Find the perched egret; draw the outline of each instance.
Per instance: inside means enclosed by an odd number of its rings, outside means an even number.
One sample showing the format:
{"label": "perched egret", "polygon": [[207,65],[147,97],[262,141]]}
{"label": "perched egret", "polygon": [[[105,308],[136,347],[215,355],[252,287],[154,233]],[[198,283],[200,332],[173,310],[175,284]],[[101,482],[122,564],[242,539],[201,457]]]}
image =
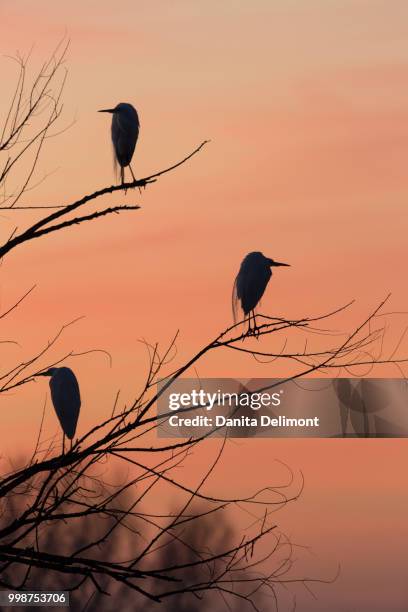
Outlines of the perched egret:
{"label": "perched egret", "polygon": [[104,109],[97,112],[112,113],[111,135],[115,156],[115,161],[120,167],[120,171],[121,183],[124,184],[124,169],[128,166],[134,181],[136,180],[132,169],[130,165],[138,137],[140,124],[136,109],[130,103],[119,103],[115,108],[109,109]]}
{"label": "perched egret", "polygon": [[[243,260],[241,264],[240,269],[235,280],[233,291],[233,307],[234,317],[236,320],[236,307],[239,302],[246,319],[248,318],[248,334],[253,333],[255,334],[257,329],[255,315],[255,309],[263,295],[269,281],[272,275],[271,266],[289,266],[289,264],[278,262],[266,257],[260,252],[250,252]],[[251,325],[251,317],[253,321],[253,329]]]}
{"label": "perched egret", "polygon": [[71,441],[75,434],[81,403],[80,393],[77,378],[70,368],[66,367],[53,367],[39,374],[39,375],[51,377],[49,383],[53,405],[65,437],[65,434]]}

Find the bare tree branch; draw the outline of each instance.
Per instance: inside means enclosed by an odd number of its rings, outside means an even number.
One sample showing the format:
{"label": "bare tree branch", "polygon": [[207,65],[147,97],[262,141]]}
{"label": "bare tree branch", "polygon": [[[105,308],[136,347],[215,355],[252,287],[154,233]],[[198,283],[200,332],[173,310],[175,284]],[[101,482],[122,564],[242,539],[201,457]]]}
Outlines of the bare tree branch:
{"label": "bare tree branch", "polygon": [[55,225],[50,228],[41,229],[46,225],[70,213],[89,202],[111,193],[124,190],[144,187],[148,184],[155,181],[157,177],[178,167],[200,151],[207,141],[205,141],[185,158],[171,167],[145,178],[140,179],[132,182],[103,188],[81,198],[73,203],[68,205],[45,217],[35,223],[29,228],[20,234],[13,237],[0,247],[0,259],[17,246],[35,238],[84,221],[94,219],[112,212],[119,212],[123,210],[137,210],[140,206],[125,206],[112,208],[86,216]]}

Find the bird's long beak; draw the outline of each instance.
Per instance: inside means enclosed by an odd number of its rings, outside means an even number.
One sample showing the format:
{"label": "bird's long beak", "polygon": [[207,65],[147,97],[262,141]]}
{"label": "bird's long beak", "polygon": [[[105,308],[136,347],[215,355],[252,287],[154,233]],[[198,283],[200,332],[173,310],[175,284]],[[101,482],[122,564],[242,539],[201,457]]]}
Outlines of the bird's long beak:
{"label": "bird's long beak", "polygon": [[101,109],[103,110],[98,110],[98,112],[110,113],[114,113],[115,111],[115,109]]}
{"label": "bird's long beak", "polygon": [[273,266],[283,266],[290,267],[290,264],[274,261],[270,264]]}

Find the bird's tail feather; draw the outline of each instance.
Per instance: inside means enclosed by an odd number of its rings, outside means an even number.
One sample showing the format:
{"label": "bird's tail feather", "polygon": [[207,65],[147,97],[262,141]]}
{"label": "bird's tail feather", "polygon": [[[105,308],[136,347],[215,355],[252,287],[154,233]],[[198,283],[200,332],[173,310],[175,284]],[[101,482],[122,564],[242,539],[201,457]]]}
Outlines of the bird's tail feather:
{"label": "bird's tail feather", "polygon": [[238,305],[237,284],[237,280],[235,280],[234,283],[232,293],[232,311],[234,322],[235,323],[237,323],[239,317],[238,316],[238,311],[239,305]]}

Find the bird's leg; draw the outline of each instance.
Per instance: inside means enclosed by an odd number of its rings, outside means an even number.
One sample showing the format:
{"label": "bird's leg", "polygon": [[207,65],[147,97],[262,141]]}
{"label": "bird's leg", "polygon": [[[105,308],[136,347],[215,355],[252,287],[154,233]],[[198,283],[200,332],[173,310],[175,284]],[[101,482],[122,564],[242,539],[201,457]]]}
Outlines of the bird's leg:
{"label": "bird's leg", "polygon": [[256,319],[255,310],[251,310],[250,312],[249,319],[249,324],[248,335],[252,335],[258,339],[259,337],[259,333],[257,324]]}
{"label": "bird's leg", "polygon": [[249,336],[250,334],[251,329],[250,324],[250,313],[248,317],[246,317],[247,324],[248,322],[248,327],[246,331],[245,336]]}
{"label": "bird's leg", "polygon": [[[122,165],[120,170],[121,182],[122,187],[125,183],[124,168]],[[127,189],[125,187],[125,194],[127,193]]]}
{"label": "bird's leg", "polygon": [[254,310],[252,310],[252,325],[253,325],[252,329],[252,333],[255,338],[256,336],[256,322],[255,317]]}
{"label": "bird's leg", "polygon": [[[129,168],[134,182],[136,182],[136,179],[131,166],[129,163]],[[141,195],[141,188],[139,185],[138,190],[139,188],[139,192]]]}
{"label": "bird's leg", "polygon": [[62,453],[64,456],[65,452],[65,433],[63,434],[62,447]]}
{"label": "bird's leg", "polygon": [[247,336],[251,336],[253,333],[251,322],[252,316],[252,311],[249,312],[248,321],[248,325]]}
{"label": "bird's leg", "polygon": [[258,326],[257,327],[256,316],[254,309],[252,312],[253,312],[254,330],[254,335],[258,340],[259,338],[260,332]]}

